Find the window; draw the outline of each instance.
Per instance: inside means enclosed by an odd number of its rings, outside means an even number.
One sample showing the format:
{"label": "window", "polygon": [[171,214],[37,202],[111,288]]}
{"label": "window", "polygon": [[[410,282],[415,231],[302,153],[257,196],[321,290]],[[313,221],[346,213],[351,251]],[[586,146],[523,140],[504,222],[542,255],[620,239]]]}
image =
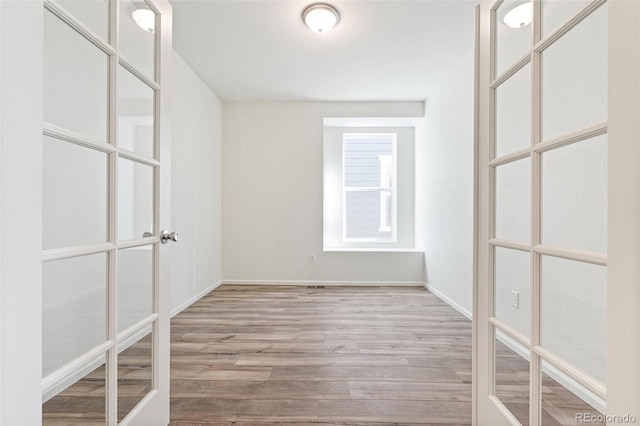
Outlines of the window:
{"label": "window", "polygon": [[396,228],[395,224],[396,208],[396,145],[397,135],[393,133],[343,133],[343,140],[343,241],[361,242],[396,241]]}
{"label": "window", "polygon": [[[374,125],[345,127],[345,119],[336,119],[334,124],[325,118],[324,132],[323,203],[323,246],[325,250],[403,251],[414,249],[414,139],[415,129],[413,125],[386,126],[378,125],[375,118],[355,120],[359,123],[365,121]],[[407,120],[396,120],[404,124]]]}

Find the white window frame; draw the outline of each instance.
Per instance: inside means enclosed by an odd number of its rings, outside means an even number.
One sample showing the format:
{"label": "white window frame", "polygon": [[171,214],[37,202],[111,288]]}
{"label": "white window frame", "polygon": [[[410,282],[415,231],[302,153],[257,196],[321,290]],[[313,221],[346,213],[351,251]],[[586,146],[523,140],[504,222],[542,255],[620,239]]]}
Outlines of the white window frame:
{"label": "white window frame", "polygon": [[[343,133],[342,138],[342,236],[342,240],[347,243],[356,242],[368,243],[377,242],[397,242],[397,223],[396,219],[397,205],[397,133],[379,132],[374,132],[362,133]],[[380,186],[376,187],[349,187],[345,186],[345,139],[371,139],[373,138],[378,139],[391,139],[392,147],[391,161],[392,165],[391,176],[391,186],[382,186],[382,163],[381,164],[381,179]],[[387,192],[391,192],[391,224],[387,227],[386,207],[381,195],[380,202],[380,223],[379,232],[385,232],[391,231],[390,238],[351,238],[347,237],[347,222],[346,201],[348,192],[362,192],[367,191],[382,193]],[[389,155],[379,155],[380,162],[382,162],[382,157],[389,157]]]}
{"label": "white window frame", "polygon": [[[397,201],[394,196],[393,200],[391,196],[396,194],[395,185],[397,178],[397,156],[392,154],[393,155],[379,155],[381,175],[380,180],[380,186],[390,188],[386,191],[382,191],[391,204],[391,218],[388,217],[387,212],[387,203],[381,195],[380,204],[380,221],[379,232],[387,232],[396,231],[395,223],[391,223],[390,220],[396,217],[396,213]],[[385,185],[385,178],[389,178],[390,182],[389,184]],[[389,176],[390,172],[393,173],[393,177]]]}
{"label": "white window frame", "polygon": [[[325,117],[323,137],[323,251],[378,251],[382,252],[415,251],[415,147],[418,134],[417,128],[423,123],[423,118],[378,118],[329,118]],[[381,241],[345,241],[343,221],[344,210],[343,169],[343,134],[396,134],[396,173],[395,190],[396,204],[395,241],[387,238]]]}

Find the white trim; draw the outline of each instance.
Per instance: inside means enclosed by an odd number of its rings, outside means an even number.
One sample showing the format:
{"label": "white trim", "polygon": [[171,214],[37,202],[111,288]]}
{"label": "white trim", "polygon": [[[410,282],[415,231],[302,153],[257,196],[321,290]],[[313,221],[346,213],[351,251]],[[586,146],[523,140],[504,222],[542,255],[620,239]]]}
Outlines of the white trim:
{"label": "white trim", "polygon": [[[550,362],[547,359],[543,358],[546,362],[545,368],[541,370],[550,377],[575,395],[589,405],[602,413],[606,413],[606,402],[595,394],[590,392],[582,386],[577,384],[576,380],[556,367]],[[496,334],[496,338],[502,343],[518,355],[530,363],[531,353],[512,337],[504,333],[502,334]]]}
{"label": "white trim", "polygon": [[[2,163],[3,137],[1,129],[3,129],[2,122],[3,111],[2,110],[3,99],[0,96],[0,166]],[[2,235],[2,212],[5,210],[2,202],[2,184],[3,180],[2,175],[0,171],[0,235]],[[0,41],[0,90],[3,86],[2,73],[2,44]],[[0,366],[2,366],[2,362],[3,356],[2,357],[3,349],[2,328],[0,325]],[[0,277],[2,277],[2,266],[3,252],[2,248],[3,244],[2,240],[0,240]],[[0,36],[2,36],[2,8],[0,5]],[[0,283],[0,307],[2,307],[2,286]],[[2,412],[3,402],[3,398],[0,396],[0,413]],[[0,383],[2,383],[2,368],[0,368]],[[2,392],[2,388],[0,385],[0,393]],[[0,415],[0,422],[2,422],[2,418]]]}
{"label": "white trim", "polygon": [[[477,312],[478,306],[478,275],[479,271],[478,258],[478,245],[480,240],[479,231],[480,227],[478,221],[479,215],[480,189],[479,185],[480,139],[480,89],[481,85],[480,70],[481,44],[481,7],[479,4],[475,6],[474,27],[474,151],[473,174],[473,264],[472,291],[472,402],[472,423],[477,425],[478,413],[478,383],[475,379],[478,375],[478,316]],[[475,320],[473,317],[475,312]]]}
{"label": "white trim", "polygon": [[576,367],[558,356],[540,346],[533,346],[532,350],[542,360],[546,361],[564,372],[569,377],[574,380],[589,391],[594,393],[597,397],[602,398],[604,404],[605,404],[607,393],[605,385],[599,381],[593,378]]}
{"label": "white trim", "polygon": [[78,20],[62,6],[54,0],[44,0],[44,7],[51,12],[77,32],[101,50],[107,55],[112,56],[116,54],[115,49],[104,40],[85,25]]}
{"label": "white trim", "polygon": [[575,143],[599,136],[608,134],[608,123],[605,121],[583,129],[563,135],[563,136],[535,144],[534,151],[539,153],[543,153]]}
{"label": "white trim", "polygon": [[554,30],[542,38],[542,34],[539,35],[542,39],[536,42],[533,49],[536,53],[540,53],[558,40],[565,34],[575,27],[599,7],[604,4],[607,0],[593,0],[577,13],[565,21]]}
{"label": "white trim", "polygon": [[373,128],[380,127],[415,127],[421,124],[424,118],[424,110],[421,116],[413,117],[325,117],[323,120],[323,127],[336,127],[340,128],[357,127],[369,127]]}
{"label": "white trim", "polygon": [[255,285],[308,286],[369,286],[373,287],[382,286],[405,287],[420,287],[424,286],[424,282],[412,281],[334,281],[312,280],[253,280],[231,279],[223,279],[221,283],[223,285]]}
{"label": "white trim", "polygon": [[108,243],[102,243],[80,246],[76,246],[68,248],[48,249],[42,251],[42,261],[45,262],[65,259],[102,253],[109,253],[117,247],[112,243],[106,242]]}
{"label": "white trim", "polygon": [[323,252],[378,252],[382,253],[393,252],[419,253],[423,253],[423,250],[418,249],[414,248],[400,248],[388,247],[390,248],[382,247],[323,247]]}
{"label": "white trim", "polygon": [[2,64],[0,86],[2,125],[0,129],[2,216],[0,240],[2,269],[0,280],[2,303],[0,307],[0,329],[2,352],[0,392],[0,425],[36,425],[42,422],[40,397],[42,362],[41,262],[42,242],[42,140],[41,125],[42,121],[43,17],[44,9],[41,1],[0,1],[2,20],[0,38],[2,42]]}
{"label": "white trim", "polygon": [[156,160],[142,155],[132,151],[127,150],[123,148],[118,148],[118,152],[119,158],[123,158],[138,163],[152,167],[156,167],[160,166],[160,162]]}
{"label": "white trim", "polygon": [[[43,379],[43,388],[42,399],[43,403],[50,399],[71,386],[83,378],[88,374],[105,363],[107,359],[108,351],[114,346],[114,342],[109,340],[83,355],[75,359],[73,364],[69,364],[67,368],[60,369]],[[117,352],[121,353],[152,332],[147,326],[138,331],[124,340],[118,345]],[[91,360],[82,364],[88,357]],[[97,356],[94,355],[98,352],[103,352]],[[105,387],[106,385],[106,373],[105,375]],[[74,362],[79,360],[80,362]]]}
{"label": "white trim", "polygon": [[640,261],[640,180],[640,80],[640,2],[612,0],[608,1],[608,70],[608,88],[609,92],[608,115],[608,251],[609,255],[607,285],[607,405],[609,413],[628,413],[633,416],[640,417],[640,307]]}
{"label": "white trim", "polygon": [[532,61],[530,53],[527,53],[511,66],[500,75],[495,78],[491,83],[490,86],[491,89],[496,89]]}
{"label": "white trim", "polygon": [[102,355],[88,363],[80,367],[74,372],[50,385],[46,390],[43,390],[42,397],[42,402],[43,404],[58,394],[71,386],[104,363],[103,359],[106,360],[106,353],[103,353]]}
{"label": "white trim", "polygon": [[170,315],[172,319],[174,317],[190,306],[212,291],[219,287],[224,282],[220,279],[219,281],[208,287],[204,290],[190,298],[171,310]]}
{"label": "white trim", "polygon": [[[131,61],[127,60],[121,53],[118,56],[119,65],[120,65],[152,89],[156,92],[160,91],[160,85],[140,71],[133,65]],[[158,64],[155,65],[158,66]]]}
{"label": "white trim", "polygon": [[425,289],[426,289],[433,294],[453,308],[464,316],[468,319],[472,321],[473,317],[472,312],[466,309],[449,297],[444,294],[444,293],[425,282],[426,283],[422,283]]}
{"label": "white trim", "polygon": [[603,254],[581,251],[577,250],[560,248],[537,244],[533,246],[533,251],[538,254],[545,256],[550,256],[598,265],[607,266],[607,255]]}
{"label": "white trim", "polygon": [[106,355],[107,351],[114,347],[114,341],[108,340],[77,357],[64,366],[48,375],[42,379],[42,401],[45,402],[83,377],[87,373],[86,369],[95,364],[94,370],[99,364],[99,357]]}
{"label": "white trim", "polygon": [[489,164],[490,166],[495,168],[506,164],[529,158],[531,154],[531,148],[527,148],[505,155],[501,156],[490,161]]}
{"label": "white trim", "polygon": [[153,313],[124,330],[118,333],[117,338],[118,346],[122,344],[127,345],[130,340],[132,336],[136,336],[142,330],[151,325],[160,318],[158,313]]}
{"label": "white trim", "polygon": [[99,140],[87,137],[81,134],[52,124],[47,122],[42,122],[42,132],[44,136],[75,144],[109,154],[116,151],[115,147]]}

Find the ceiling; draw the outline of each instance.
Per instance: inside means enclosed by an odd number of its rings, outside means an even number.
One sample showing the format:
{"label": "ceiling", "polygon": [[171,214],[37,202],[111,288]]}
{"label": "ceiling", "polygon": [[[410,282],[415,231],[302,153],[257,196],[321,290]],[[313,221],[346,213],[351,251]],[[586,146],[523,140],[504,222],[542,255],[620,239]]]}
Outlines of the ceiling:
{"label": "ceiling", "polygon": [[341,12],[341,21],[331,32],[321,35],[311,32],[301,20],[301,10],[314,0],[173,0],[174,20],[174,48],[222,101],[351,101],[424,100],[461,57],[473,49],[474,0],[352,1],[337,0],[330,2]]}

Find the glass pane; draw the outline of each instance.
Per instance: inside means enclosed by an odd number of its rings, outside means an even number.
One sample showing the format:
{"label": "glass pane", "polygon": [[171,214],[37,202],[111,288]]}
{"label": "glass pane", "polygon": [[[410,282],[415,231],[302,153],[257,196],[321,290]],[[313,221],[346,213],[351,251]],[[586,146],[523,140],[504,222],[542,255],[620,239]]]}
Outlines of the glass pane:
{"label": "glass pane", "polygon": [[543,244],[603,253],[607,253],[607,136],[604,135],[547,152],[542,155],[542,240]]}
{"label": "glass pane", "polygon": [[119,250],[118,267],[118,332],[122,331],[147,317],[153,313],[153,249],[152,245]]}
{"label": "glass pane", "polygon": [[581,385],[567,376],[549,363],[543,360],[542,365],[542,426],[570,426],[586,424],[600,426],[606,426],[602,413],[592,407],[599,405],[604,413],[605,403]]}
{"label": "glass pane", "polygon": [[43,120],[48,122],[106,143],[108,138],[108,56],[45,8],[44,15],[44,27]]}
{"label": "glass pane", "polygon": [[552,257],[542,256],[541,342],[542,346],[603,383],[606,378],[606,306],[607,272],[606,267]]}
{"label": "glass pane", "polygon": [[[149,29],[155,29],[154,16],[148,14],[152,12],[147,4],[142,0],[120,0],[119,23],[119,47],[127,61],[148,77],[153,78],[155,66],[155,32],[150,32]],[[134,19],[134,11],[141,10],[144,12],[137,12]],[[139,19],[140,25],[134,20]]]}
{"label": "glass pane", "polygon": [[78,425],[87,426],[104,426],[106,422],[106,382],[105,363],[106,357],[102,355],[87,365],[84,369],[87,373],[79,380],[43,404],[42,409],[42,426]]}
{"label": "glass pane", "polygon": [[496,238],[526,243],[530,242],[531,210],[530,158],[524,159],[496,167],[496,208]]}
{"label": "glass pane", "polygon": [[374,191],[347,191],[345,198],[345,237],[351,239],[378,239],[391,241],[392,237],[392,198],[391,191],[385,190],[376,190]]}
{"label": "glass pane", "polygon": [[118,107],[118,146],[148,157],[154,157],[154,90],[121,66],[119,70]]}
{"label": "glass pane", "polygon": [[43,146],[43,248],[48,249],[98,243],[107,241],[108,179],[108,154],[53,138],[45,136]]}
{"label": "glass pane", "polygon": [[[496,77],[498,76],[518,60],[530,52],[532,45],[532,26],[530,23],[520,26],[527,20],[519,19],[513,17],[523,17],[530,16],[532,10],[530,4],[522,6],[523,1],[515,0],[505,0],[496,11]],[[515,28],[509,25],[517,26]]]}
{"label": "glass pane", "polygon": [[153,167],[131,161],[119,157],[118,162],[118,239],[121,240],[142,238],[145,232],[152,232],[154,221],[153,210],[154,202]]}
{"label": "glass pane", "polygon": [[496,89],[496,158],[531,146],[531,67],[529,63]]}
{"label": "glass pane", "polygon": [[529,387],[530,377],[528,355],[529,357],[529,350],[498,330],[495,331],[495,395],[516,418],[524,426],[529,425]]}
{"label": "glass pane", "polygon": [[57,2],[74,16],[79,21],[104,40],[108,42],[109,38],[109,2],[102,0],[58,0]]}
{"label": "glass pane", "polygon": [[394,155],[395,135],[381,136],[351,136],[345,135],[343,142],[344,168],[344,187],[392,187],[395,176],[394,169]]}
{"label": "glass pane", "polygon": [[579,11],[592,1],[589,0],[542,0],[542,29],[543,37],[547,35],[561,24],[579,12]]}
{"label": "glass pane", "polygon": [[61,367],[105,341],[106,337],[106,299],[107,277],[107,255],[103,253],[43,263],[43,358],[43,376],[46,376]]}
{"label": "glass pane", "polygon": [[143,336],[138,342],[123,342],[122,347],[128,348],[118,354],[118,422],[122,421],[127,414],[152,390],[152,384],[153,372],[152,368],[153,354],[153,343],[151,326],[142,330]]}
{"label": "glass pane", "polygon": [[598,9],[548,48],[542,53],[542,141],[547,141],[607,120],[607,109],[608,103],[607,90],[607,10],[606,4]]}
{"label": "glass pane", "polygon": [[530,254],[526,252],[496,247],[495,252],[495,316],[507,325],[528,338],[530,333]]}

